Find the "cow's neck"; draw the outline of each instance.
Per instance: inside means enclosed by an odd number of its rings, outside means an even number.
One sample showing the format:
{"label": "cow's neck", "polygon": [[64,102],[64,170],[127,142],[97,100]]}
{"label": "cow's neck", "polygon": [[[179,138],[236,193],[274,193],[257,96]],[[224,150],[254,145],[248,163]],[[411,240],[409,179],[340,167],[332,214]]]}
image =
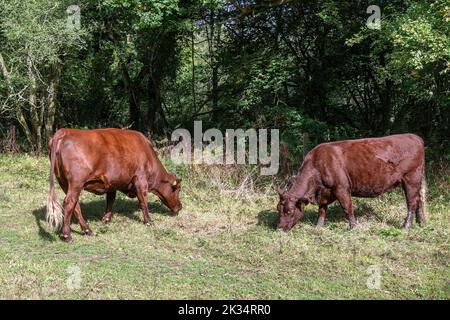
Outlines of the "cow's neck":
{"label": "cow's neck", "polygon": [[315,192],[316,187],[315,178],[313,174],[302,172],[301,171],[293,178],[293,182],[289,190],[289,193],[294,196],[298,200],[303,199],[308,201],[312,203]]}
{"label": "cow's neck", "polygon": [[170,176],[163,166],[162,165],[158,176],[154,184],[153,189],[159,193],[161,194],[162,190],[161,187],[163,183],[168,183],[166,182],[170,180]]}

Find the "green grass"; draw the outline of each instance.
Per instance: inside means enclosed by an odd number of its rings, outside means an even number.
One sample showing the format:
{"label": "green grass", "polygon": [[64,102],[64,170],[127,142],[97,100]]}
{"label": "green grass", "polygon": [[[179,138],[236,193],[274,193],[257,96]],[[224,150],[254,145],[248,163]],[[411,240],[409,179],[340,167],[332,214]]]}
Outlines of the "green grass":
{"label": "green grass", "polygon": [[[449,244],[450,179],[447,171],[430,177],[429,222],[425,227],[414,226],[410,233],[398,230],[406,214],[405,202],[401,191],[373,199],[355,199],[356,213],[360,225],[351,231],[340,207],[336,205],[330,207],[325,228],[313,227],[317,208],[308,205],[306,217],[289,233],[275,231],[277,220],[276,206],[277,198],[273,186],[266,181],[254,182],[244,169],[232,169],[228,172],[219,168],[177,168],[183,179],[182,200],[184,207],[179,216],[172,217],[154,196],[149,196],[154,226],[143,225],[137,201],[120,196],[115,204],[113,220],[107,227],[101,223],[105,198],[86,193],[82,194],[82,211],[95,235],[91,238],[82,236],[75,218],[72,225],[73,244],[67,244],[61,241],[45,222],[45,205],[48,188],[48,159],[20,155],[16,156],[0,155],[0,299],[10,299],[215,299],[450,299]],[[379,289],[369,289],[366,284],[371,265],[380,269],[381,285]],[[66,281],[73,279],[72,267],[79,268],[81,278],[79,288],[69,289]]]}

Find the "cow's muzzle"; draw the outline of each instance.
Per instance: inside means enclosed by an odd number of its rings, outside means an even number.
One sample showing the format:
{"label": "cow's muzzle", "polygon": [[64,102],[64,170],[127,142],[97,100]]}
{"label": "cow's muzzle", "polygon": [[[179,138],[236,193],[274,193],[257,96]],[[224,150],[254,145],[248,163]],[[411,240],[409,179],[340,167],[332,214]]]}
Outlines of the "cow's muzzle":
{"label": "cow's muzzle", "polygon": [[178,207],[177,207],[172,210],[172,215],[176,216],[178,215],[182,208],[182,206]]}
{"label": "cow's muzzle", "polygon": [[278,224],[277,229],[280,230],[287,232],[288,231],[292,229],[294,225],[293,223],[291,224]]}

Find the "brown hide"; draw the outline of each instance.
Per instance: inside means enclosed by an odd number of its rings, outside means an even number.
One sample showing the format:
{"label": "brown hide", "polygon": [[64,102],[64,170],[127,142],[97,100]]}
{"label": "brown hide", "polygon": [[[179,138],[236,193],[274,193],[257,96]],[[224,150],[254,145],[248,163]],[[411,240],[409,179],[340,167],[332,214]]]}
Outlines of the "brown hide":
{"label": "brown hide", "polygon": [[[147,203],[147,192],[152,192],[157,195],[168,208],[176,215],[182,206],[179,199],[180,181],[174,174],[168,173],[162,165],[150,143],[144,135],[136,131],[119,129],[75,130],[77,129],[59,129],[49,143],[51,165],[50,172],[50,186],[47,216],[50,223],[57,227],[63,222],[62,235],[64,239],[70,241],[70,219],[72,212],[76,215],[85,234],[91,234],[81,214],[79,203],[80,193],[84,190],[100,195],[107,194],[107,206],[103,220],[106,224],[110,221],[112,205],[117,191],[122,192],[130,197],[138,197],[144,216],[144,223],[151,223]],[[54,174],[66,195],[63,208],[64,215],[58,212],[57,197],[54,188]]]}
{"label": "brown hide", "polygon": [[290,230],[305,213],[301,206],[311,203],[319,205],[319,215],[317,224],[321,226],[325,223],[326,207],[337,199],[340,203],[349,219],[351,228],[357,224],[353,212],[351,196],[364,197],[375,197],[390,191],[399,185],[403,187],[407,202],[408,214],[404,224],[404,228],[410,228],[414,214],[419,222],[424,222],[425,218],[424,208],[425,204],[426,183],[424,173],[424,145],[421,138],[412,134],[401,134],[378,138],[372,138],[324,143],[317,146],[308,153],[296,176],[292,179],[289,189],[285,192],[280,192],[280,201],[278,205],[280,216],[279,229]]}

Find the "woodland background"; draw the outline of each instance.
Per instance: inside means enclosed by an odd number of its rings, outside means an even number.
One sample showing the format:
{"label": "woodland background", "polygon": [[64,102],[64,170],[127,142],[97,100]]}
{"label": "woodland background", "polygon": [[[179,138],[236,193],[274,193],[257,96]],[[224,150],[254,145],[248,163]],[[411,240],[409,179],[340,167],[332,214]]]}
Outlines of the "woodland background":
{"label": "woodland background", "polygon": [[[47,140],[57,128],[130,127],[148,134],[156,142],[166,141],[175,127],[192,128],[194,120],[203,120],[203,128],[279,128],[282,141],[291,157],[296,157],[320,142],[332,140],[407,132],[417,133],[425,139],[428,155],[448,159],[450,128],[450,7],[447,1],[429,1],[395,0],[387,1],[229,0],[100,0],[94,1],[0,0],[0,140],[5,151],[17,149],[39,153],[46,149]],[[370,30],[366,25],[369,4],[381,7],[381,30]],[[81,15],[80,28],[67,28],[70,5],[79,5]]]}

